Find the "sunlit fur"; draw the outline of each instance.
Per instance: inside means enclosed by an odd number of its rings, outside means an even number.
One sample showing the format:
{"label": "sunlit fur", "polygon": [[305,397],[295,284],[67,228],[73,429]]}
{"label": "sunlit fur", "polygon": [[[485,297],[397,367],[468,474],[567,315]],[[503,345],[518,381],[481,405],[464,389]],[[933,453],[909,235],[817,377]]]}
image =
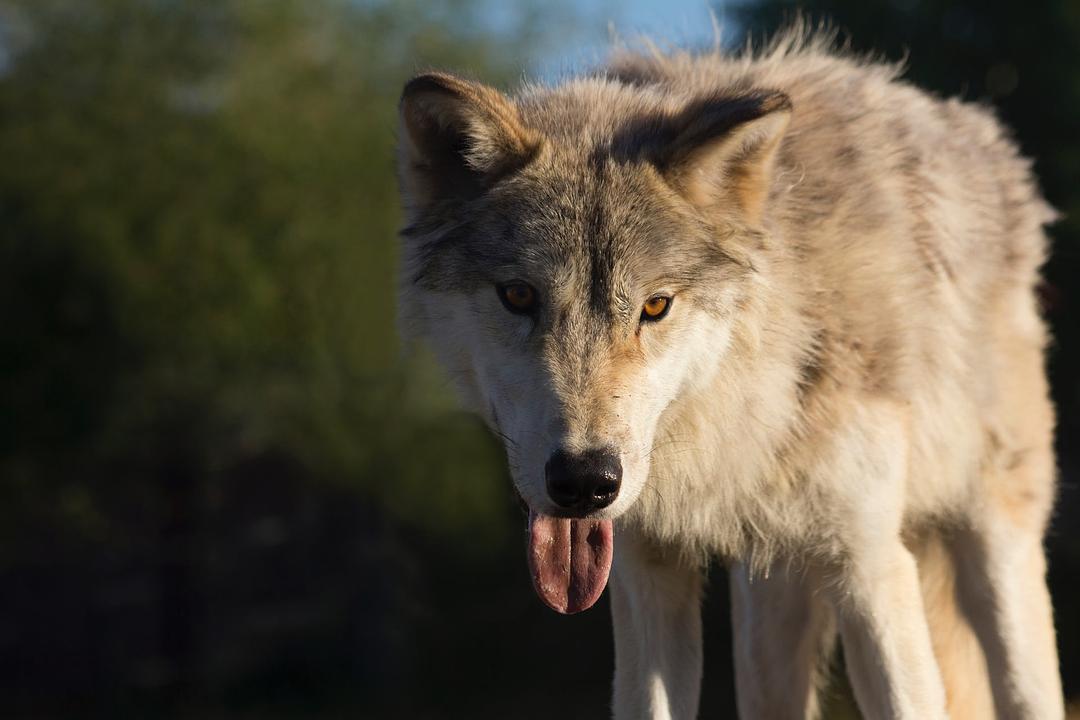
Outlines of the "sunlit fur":
{"label": "sunlit fur", "polygon": [[[549,512],[542,468],[555,448],[614,447],[624,464],[623,491],[603,515],[617,518],[612,600],[617,650],[614,707],[616,718],[695,717],[701,664],[699,603],[702,567],[712,555],[730,561],[739,707],[743,718],[815,718],[822,663],[840,635],[857,700],[867,718],[1059,718],[1064,716],[1041,541],[1054,499],[1053,420],[1042,363],[1046,336],[1033,293],[1046,245],[1042,226],[1053,218],[1013,142],[985,108],[929,95],[897,79],[898,68],[832,54],[826,42],[797,31],[744,55],[618,52],[604,72],[552,85],[526,85],[511,97],[449,75],[422,75],[403,96],[400,171],[408,225],[403,234],[401,316],[406,333],[428,340],[469,403],[504,440],[517,491],[536,511]],[[532,317],[507,313],[493,287],[516,279],[537,288],[537,311]],[[668,316],[642,324],[641,305],[657,293],[673,298]]]}

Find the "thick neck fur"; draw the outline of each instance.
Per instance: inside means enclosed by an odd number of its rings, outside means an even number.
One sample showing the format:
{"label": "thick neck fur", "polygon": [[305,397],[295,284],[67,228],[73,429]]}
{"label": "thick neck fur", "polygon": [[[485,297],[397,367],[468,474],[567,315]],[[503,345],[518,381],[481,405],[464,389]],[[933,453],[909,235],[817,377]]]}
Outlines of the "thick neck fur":
{"label": "thick neck fur", "polygon": [[734,328],[730,349],[679,395],[662,417],[653,450],[648,485],[626,520],[661,543],[673,543],[701,559],[714,553],[729,557],[751,557],[763,563],[776,554],[793,534],[801,534],[794,517],[775,517],[776,505],[770,498],[796,490],[798,472],[786,460],[802,437],[803,397],[806,368],[814,364],[816,331],[804,309],[805,300],[795,280],[797,268],[783,239],[774,235],[751,253],[754,270]]}

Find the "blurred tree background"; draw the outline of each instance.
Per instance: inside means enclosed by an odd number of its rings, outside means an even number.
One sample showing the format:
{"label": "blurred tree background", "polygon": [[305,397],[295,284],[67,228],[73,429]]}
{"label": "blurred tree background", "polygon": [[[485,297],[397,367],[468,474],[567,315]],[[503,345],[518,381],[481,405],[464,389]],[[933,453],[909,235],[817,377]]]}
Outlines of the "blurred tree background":
{"label": "blurred tree background", "polygon": [[[585,37],[574,3],[524,3],[513,10],[476,0],[0,0],[0,597],[0,713],[7,717],[127,716],[220,717],[596,717],[604,715],[613,658],[606,606],[573,618],[558,618],[536,602],[526,575],[521,527],[498,445],[456,407],[445,382],[422,351],[402,353],[394,329],[395,232],[399,221],[393,159],[396,100],[404,80],[424,66],[449,67],[509,88],[536,58]],[[1067,218],[1057,226],[1045,300],[1058,337],[1051,364],[1062,421],[1063,501],[1053,537],[1052,574],[1067,688],[1080,694],[1080,571],[1075,444],[1080,418],[1076,292],[1080,222],[1080,5],[1063,0],[1036,5],[908,0],[885,3],[806,2],[802,5],[851,32],[854,47],[909,59],[909,78],[941,92],[994,102],[1036,164],[1048,196]],[[719,571],[706,610],[708,654],[702,716],[728,717],[732,706],[725,589]],[[775,27],[795,6],[768,0],[734,8],[735,32]]]}

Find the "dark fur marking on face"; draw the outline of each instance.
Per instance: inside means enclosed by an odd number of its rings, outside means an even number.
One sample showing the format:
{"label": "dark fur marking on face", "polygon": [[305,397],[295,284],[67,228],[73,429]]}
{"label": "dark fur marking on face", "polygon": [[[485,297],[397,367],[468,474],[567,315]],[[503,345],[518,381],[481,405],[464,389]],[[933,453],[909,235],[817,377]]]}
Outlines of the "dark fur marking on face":
{"label": "dark fur marking on face", "polygon": [[611,318],[612,277],[613,269],[612,237],[607,227],[604,194],[606,181],[603,168],[600,162],[592,165],[593,177],[592,196],[586,224],[586,236],[584,240],[589,249],[590,276],[589,299],[590,308],[601,317],[607,319]]}

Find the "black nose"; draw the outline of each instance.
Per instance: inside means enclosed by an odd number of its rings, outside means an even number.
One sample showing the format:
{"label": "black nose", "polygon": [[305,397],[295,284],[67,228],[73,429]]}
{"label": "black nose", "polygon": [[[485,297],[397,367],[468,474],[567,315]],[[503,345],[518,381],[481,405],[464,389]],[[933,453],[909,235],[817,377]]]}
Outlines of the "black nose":
{"label": "black nose", "polygon": [[553,454],[545,466],[548,495],[556,505],[581,514],[606,507],[616,500],[621,482],[622,468],[618,456],[610,449],[591,449],[579,454],[571,454],[561,450]]}

